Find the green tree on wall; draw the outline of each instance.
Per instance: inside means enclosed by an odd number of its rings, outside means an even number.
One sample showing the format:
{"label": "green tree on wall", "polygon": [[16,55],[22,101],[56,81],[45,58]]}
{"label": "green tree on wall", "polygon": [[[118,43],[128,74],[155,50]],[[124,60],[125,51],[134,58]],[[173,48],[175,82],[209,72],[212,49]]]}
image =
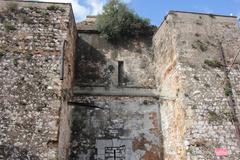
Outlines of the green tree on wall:
{"label": "green tree on wall", "polygon": [[98,31],[104,35],[108,40],[113,41],[118,41],[121,39],[131,38],[136,37],[142,36],[148,34],[153,34],[154,30],[155,27],[151,25],[149,19],[143,18],[142,18],[136,14],[133,10],[129,9],[127,5],[121,1],[119,0],[109,0],[103,8],[103,12],[97,16],[97,27]]}

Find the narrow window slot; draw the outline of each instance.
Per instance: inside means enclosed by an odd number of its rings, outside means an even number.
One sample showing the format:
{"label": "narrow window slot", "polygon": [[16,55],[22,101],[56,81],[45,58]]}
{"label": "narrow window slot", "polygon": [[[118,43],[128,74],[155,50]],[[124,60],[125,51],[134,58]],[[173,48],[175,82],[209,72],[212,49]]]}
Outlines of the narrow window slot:
{"label": "narrow window slot", "polygon": [[118,85],[121,86],[122,86],[124,77],[124,62],[122,61],[118,61]]}

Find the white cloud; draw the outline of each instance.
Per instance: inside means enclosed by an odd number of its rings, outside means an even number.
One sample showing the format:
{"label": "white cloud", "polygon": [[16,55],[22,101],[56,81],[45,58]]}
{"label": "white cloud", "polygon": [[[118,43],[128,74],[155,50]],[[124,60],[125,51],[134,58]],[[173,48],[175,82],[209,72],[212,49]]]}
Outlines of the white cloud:
{"label": "white cloud", "polygon": [[[104,5],[107,1],[108,0],[36,0],[36,1],[51,2],[72,3],[73,11],[77,22],[82,20],[88,15],[96,15],[102,12],[102,9]],[[133,0],[123,0],[123,2],[128,3],[129,3]],[[84,6],[83,1],[85,2],[85,4]],[[81,1],[82,3],[80,3]]]}
{"label": "white cloud", "polygon": [[[104,4],[108,1],[106,0],[86,0],[86,3],[90,6],[91,12],[90,11],[91,15],[96,15],[102,12],[102,11]],[[123,0],[124,3],[129,3],[133,0]]]}
{"label": "white cloud", "polygon": [[103,5],[106,3],[106,0],[87,0],[86,2],[91,8],[91,15],[96,15],[102,12]]}
{"label": "white cloud", "polygon": [[126,3],[129,3],[133,1],[131,0],[122,0]]}

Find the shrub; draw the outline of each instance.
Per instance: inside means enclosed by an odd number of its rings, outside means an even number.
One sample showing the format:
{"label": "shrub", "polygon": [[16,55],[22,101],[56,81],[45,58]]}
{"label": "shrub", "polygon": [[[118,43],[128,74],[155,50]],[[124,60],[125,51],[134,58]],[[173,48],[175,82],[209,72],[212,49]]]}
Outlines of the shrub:
{"label": "shrub", "polygon": [[105,36],[108,40],[115,41],[125,38],[136,37],[151,33],[152,35],[154,31],[154,26],[150,25],[150,23],[149,19],[142,18],[140,17],[135,13],[127,7],[127,5],[122,2],[118,0],[111,0],[104,6],[103,11],[103,13],[97,16],[97,30]]}

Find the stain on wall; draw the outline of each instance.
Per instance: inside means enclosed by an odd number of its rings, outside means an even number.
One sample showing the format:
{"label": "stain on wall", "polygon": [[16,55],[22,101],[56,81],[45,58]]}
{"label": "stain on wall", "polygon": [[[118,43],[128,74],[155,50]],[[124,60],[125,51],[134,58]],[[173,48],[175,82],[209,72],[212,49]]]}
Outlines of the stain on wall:
{"label": "stain on wall", "polygon": [[[152,157],[159,159],[160,142],[159,133],[160,132],[159,125],[158,104],[155,98],[134,98],[100,97],[91,99],[89,106],[73,106],[72,119],[71,151],[70,159],[90,160],[93,159],[105,160],[107,159],[111,160],[115,156],[118,160],[122,159],[117,157],[121,157],[125,160],[148,160]],[[153,103],[147,104],[143,102],[147,100],[151,101]],[[83,103],[87,98],[82,99]]]}
{"label": "stain on wall", "polygon": [[[76,74],[77,78],[77,84],[81,86],[94,86],[92,87],[101,86],[105,87],[118,86],[133,87],[154,88],[155,84],[153,72],[154,72],[153,66],[151,62],[153,57],[152,49],[150,43],[152,37],[148,37],[145,39],[140,39],[134,40],[116,45],[112,44],[105,39],[99,34],[95,32],[91,33],[85,33],[80,30],[78,31],[77,52],[77,70]],[[118,72],[120,67],[119,62],[122,62],[122,69],[123,73],[121,76]]]}

